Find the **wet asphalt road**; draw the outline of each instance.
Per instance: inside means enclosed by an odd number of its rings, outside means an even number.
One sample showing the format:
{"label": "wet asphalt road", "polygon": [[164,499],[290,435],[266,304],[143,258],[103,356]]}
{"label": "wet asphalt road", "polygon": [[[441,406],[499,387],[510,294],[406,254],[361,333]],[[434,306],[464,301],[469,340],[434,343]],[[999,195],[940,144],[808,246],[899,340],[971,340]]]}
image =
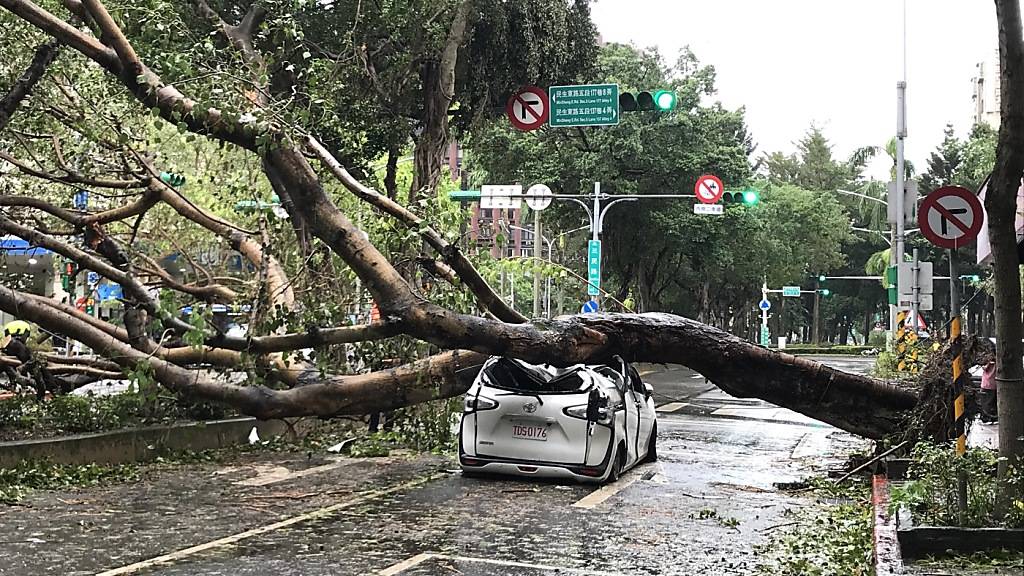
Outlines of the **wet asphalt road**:
{"label": "wet asphalt road", "polygon": [[[36,493],[21,506],[0,510],[4,556],[0,575],[128,573],[171,575],[433,575],[518,576],[638,574],[751,574],[758,563],[754,547],[787,521],[786,512],[813,502],[775,489],[773,483],[794,481],[835,465],[864,442],[835,429],[756,400],[730,398],[688,370],[672,366],[645,369],[659,396],[659,462],[630,471],[621,481],[600,490],[592,486],[516,480],[462,478],[450,456],[411,455],[361,460],[291,453],[243,454],[229,464],[208,463],[151,470],[143,482],[63,492]],[[872,359],[842,359],[845,369],[867,369]]]}

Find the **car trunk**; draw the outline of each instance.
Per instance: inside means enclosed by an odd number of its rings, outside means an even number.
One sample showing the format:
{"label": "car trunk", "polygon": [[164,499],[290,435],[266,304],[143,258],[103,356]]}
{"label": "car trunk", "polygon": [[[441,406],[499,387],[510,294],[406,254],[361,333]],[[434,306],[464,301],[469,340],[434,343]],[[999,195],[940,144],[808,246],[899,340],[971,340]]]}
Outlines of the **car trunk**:
{"label": "car trunk", "polygon": [[588,423],[586,419],[567,416],[563,411],[566,407],[587,405],[590,381],[576,369],[562,370],[543,367],[525,366],[513,360],[501,359],[487,367],[484,372],[488,389],[486,393],[499,403],[498,409],[477,412],[477,454],[496,457],[565,464],[582,465],[586,456]]}

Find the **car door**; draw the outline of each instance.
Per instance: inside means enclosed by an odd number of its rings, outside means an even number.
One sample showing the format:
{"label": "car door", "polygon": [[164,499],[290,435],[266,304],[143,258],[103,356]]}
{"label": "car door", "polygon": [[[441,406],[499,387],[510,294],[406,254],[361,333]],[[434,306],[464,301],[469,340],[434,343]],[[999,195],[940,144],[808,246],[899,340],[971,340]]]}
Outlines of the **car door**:
{"label": "car door", "polygon": [[628,370],[631,388],[638,403],[638,412],[639,422],[637,439],[638,443],[637,454],[645,454],[647,447],[647,443],[653,430],[654,423],[656,419],[656,413],[652,397],[635,367],[629,365]]}
{"label": "car door", "polygon": [[625,363],[621,363],[620,370],[614,370],[617,376],[616,387],[621,395],[625,413],[625,436],[624,441],[627,447],[626,465],[630,466],[638,460],[640,454],[637,450],[640,420],[640,407],[630,385]]}

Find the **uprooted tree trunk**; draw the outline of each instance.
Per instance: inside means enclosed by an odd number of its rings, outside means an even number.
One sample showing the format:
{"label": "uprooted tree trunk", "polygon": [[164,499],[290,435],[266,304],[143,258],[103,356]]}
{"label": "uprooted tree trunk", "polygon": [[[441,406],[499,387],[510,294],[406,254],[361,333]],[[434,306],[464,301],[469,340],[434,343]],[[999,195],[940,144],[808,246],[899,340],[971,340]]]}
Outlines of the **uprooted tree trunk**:
{"label": "uprooted tree trunk", "polygon": [[[302,223],[303,233],[325,245],[351,268],[380,307],[384,322],[361,326],[310,328],[304,332],[235,339],[208,333],[205,346],[169,350],[148,339],[142,330],[147,315],[159,317],[159,312],[130,273],[106,264],[100,256],[85,252],[5,218],[0,223],[19,234],[25,234],[87,267],[124,284],[137,303],[124,330],[59,305],[0,286],[0,309],[80,341],[126,371],[146,364],[163,385],[178,392],[230,404],[261,419],[286,416],[356,414],[390,409],[462,393],[487,355],[508,355],[532,362],[560,364],[611,362],[617,355],[629,361],[684,364],[698,371],[731,395],[764,399],[863,436],[877,438],[895,431],[918,404],[915,392],[865,376],[850,374],[801,358],[763,348],[696,321],[667,314],[591,315],[531,323],[506,305],[460,251],[409,209],[359,183],[311,136],[300,142],[275,124],[236,123],[214,108],[201,108],[143,64],[132,46],[99,0],[83,0],[82,5],[103,36],[103,42],[25,0],[0,0],[0,5],[103,67],[148,109],[193,132],[236,145],[259,156],[293,221]],[[200,361],[218,366],[239,365],[247,354],[265,354],[311,346],[384,338],[404,333],[450,351],[396,368],[362,375],[324,375],[313,369],[292,370],[269,361],[270,368],[290,373],[288,390],[215,382],[203,372],[188,368]],[[453,275],[495,319],[456,313],[425,300],[326,194],[319,173],[307,158],[317,158],[327,175],[336,179],[354,195],[402,225],[417,231]],[[244,252],[247,245],[231,226],[175,206],[181,217],[200,222]],[[244,35],[251,25],[225,28],[246,59],[259,58]],[[33,202],[19,204],[65,221],[82,217]],[[270,292],[280,299],[290,292],[283,271]],[[189,329],[166,315],[160,319],[172,330]],[[455,18],[468,18],[470,1],[461,2]],[[162,200],[174,206],[176,196],[158,188]],[[445,56],[453,59],[459,42],[450,42]],[[457,20],[452,26],[452,36],[462,36]],[[246,254],[257,261],[263,254]],[[275,146],[257,145],[270,140]]]}

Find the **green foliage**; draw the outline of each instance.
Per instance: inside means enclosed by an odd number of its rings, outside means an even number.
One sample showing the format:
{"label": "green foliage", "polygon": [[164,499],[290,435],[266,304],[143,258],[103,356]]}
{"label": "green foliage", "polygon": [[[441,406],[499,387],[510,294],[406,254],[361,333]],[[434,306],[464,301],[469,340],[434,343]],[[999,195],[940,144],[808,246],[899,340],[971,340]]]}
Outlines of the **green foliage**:
{"label": "green foliage", "polygon": [[818,499],[815,506],[805,506],[796,510],[788,509],[786,514],[797,524],[793,530],[773,534],[768,542],[755,548],[759,555],[757,574],[784,576],[868,576],[872,574],[871,557],[872,552],[871,537],[872,519],[868,486],[863,483],[837,486],[829,479],[816,479],[810,483]]}
{"label": "green foliage", "polygon": [[7,436],[20,436],[29,435],[34,437],[51,436],[72,433],[97,432],[134,426],[183,420],[210,420],[226,418],[229,414],[223,406],[206,402],[200,402],[168,395],[158,395],[155,383],[145,392],[129,392],[105,396],[57,396],[46,402],[37,402],[34,397],[21,395],[0,401],[0,432]]}
{"label": "green foliage", "polygon": [[[916,525],[957,525],[976,527],[1004,524],[1008,527],[1024,527],[1024,501],[1017,500],[1012,503],[1005,518],[999,519],[994,515],[997,486],[996,471],[998,456],[996,452],[983,448],[971,448],[961,457],[956,456],[952,443],[939,445],[923,442],[914,446],[907,482],[893,487],[891,500],[894,511],[905,505],[912,513]],[[961,524],[957,501],[959,474],[966,476],[968,489],[968,504]],[[1024,485],[1024,474],[1019,470],[1011,470],[1007,476],[1008,494],[1020,494]]]}
{"label": "green foliage", "polygon": [[131,481],[139,478],[139,469],[133,465],[100,465],[96,464],[74,465],[64,465],[33,461],[23,461],[13,468],[0,468],[0,504],[12,504],[17,502],[33,489],[43,489],[48,490],[75,487],[95,486],[101,483],[113,481]]}

